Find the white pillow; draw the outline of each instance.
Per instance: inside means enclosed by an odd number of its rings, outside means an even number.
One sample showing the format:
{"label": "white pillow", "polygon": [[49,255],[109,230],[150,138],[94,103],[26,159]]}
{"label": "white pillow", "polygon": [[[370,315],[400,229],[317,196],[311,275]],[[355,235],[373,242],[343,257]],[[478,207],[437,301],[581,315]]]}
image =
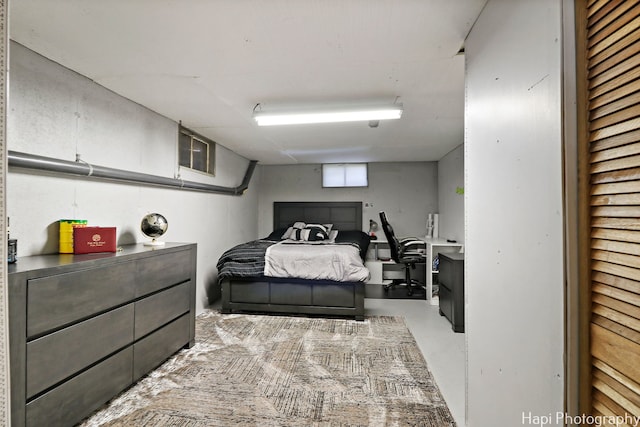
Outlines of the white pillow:
{"label": "white pillow", "polygon": [[333,225],[334,224],[306,224],[306,226],[302,228],[317,227],[321,229],[326,233],[328,234],[330,232]]}
{"label": "white pillow", "polygon": [[329,237],[325,227],[321,225],[315,224],[308,224],[304,229],[298,229],[294,228],[292,234],[288,239],[298,241],[327,241]]}
{"label": "white pillow", "polygon": [[304,222],[295,222],[292,226],[287,229],[286,232],[282,235],[281,239],[284,240],[290,239],[292,234],[293,234],[294,229],[304,229],[306,225]]}

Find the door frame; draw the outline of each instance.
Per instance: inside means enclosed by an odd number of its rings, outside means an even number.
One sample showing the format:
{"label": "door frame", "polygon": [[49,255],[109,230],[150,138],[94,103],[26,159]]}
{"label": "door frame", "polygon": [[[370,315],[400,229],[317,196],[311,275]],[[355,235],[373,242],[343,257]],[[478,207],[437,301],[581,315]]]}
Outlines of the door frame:
{"label": "door frame", "polygon": [[589,173],[588,123],[586,75],[586,29],[576,24],[586,21],[586,1],[563,0],[563,133],[565,233],[565,409],[568,415],[577,416],[591,413],[591,392],[590,319],[591,295],[590,282],[590,238]]}

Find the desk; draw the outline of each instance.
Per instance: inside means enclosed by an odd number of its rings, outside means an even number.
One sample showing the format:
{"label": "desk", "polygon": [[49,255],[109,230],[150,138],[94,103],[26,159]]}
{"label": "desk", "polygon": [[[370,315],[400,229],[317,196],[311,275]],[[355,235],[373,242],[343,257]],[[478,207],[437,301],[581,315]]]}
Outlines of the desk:
{"label": "desk", "polygon": [[462,253],[464,246],[462,243],[458,242],[455,243],[449,242],[445,239],[440,239],[426,238],[424,239],[426,246],[426,260],[427,266],[426,283],[427,301],[432,305],[438,305],[440,299],[432,297],[433,289],[433,275],[439,273],[439,271],[433,269],[433,260],[434,256],[441,252],[457,252]]}
{"label": "desk", "polygon": [[[379,238],[370,242],[370,249],[365,263],[366,267],[370,270],[371,276],[367,283],[372,284],[389,284],[393,280],[405,278],[405,274],[401,264],[397,264],[392,260],[387,240]],[[426,284],[426,272],[430,269],[423,263],[417,263],[417,269],[412,274],[413,278],[421,282]],[[414,248],[424,254],[425,250],[421,245]],[[372,250],[373,258],[369,255]],[[415,238],[419,241],[423,241],[423,239]],[[384,254],[380,252],[384,250]]]}
{"label": "desk", "polygon": [[[369,245],[373,247],[374,255],[373,260],[380,261],[389,261],[391,256],[390,253],[382,259],[380,259],[380,245],[382,245],[384,249],[388,249],[388,241],[383,239],[378,239],[374,240],[371,240]],[[424,250],[421,245],[409,250],[424,253]],[[410,239],[414,239],[419,242],[424,242],[424,239],[418,238],[412,238]]]}
{"label": "desk", "polygon": [[[384,284],[383,273],[383,264],[393,263],[393,261],[389,260],[390,254],[389,254],[384,258],[388,260],[383,262],[380,258],[380,246],[381,246],[388,251],[388,242],[384,239],[378,238],[370,241],[370,245],[365,265],[370,271],[370,279],[366,282],[369,284]],[[373,258],[369,255],[372,250],[373,254]]]}
{"label": "desk", "polygon": [[374,252],[374,257],[373,259],[377,261],[380,260],[379,255],[379,245],[388,246],[388,242],[387,240],[378,238],[379,239],[374,239],[370,240],[370,245],[372,245]]}

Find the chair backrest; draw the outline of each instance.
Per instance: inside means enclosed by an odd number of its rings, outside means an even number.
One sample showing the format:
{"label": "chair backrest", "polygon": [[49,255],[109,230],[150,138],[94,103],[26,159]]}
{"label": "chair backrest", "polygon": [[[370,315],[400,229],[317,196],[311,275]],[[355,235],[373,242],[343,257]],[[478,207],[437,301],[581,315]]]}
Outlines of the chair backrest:
{"label": "chair backrest", "polygon": [[379,213],[382,226],[384,232],[390,248],[391,257],[395,262],[399,263],[401,247],[399,241],[396,237],[392,227],[389,223],[387,219],[386,214],[383,210]]}

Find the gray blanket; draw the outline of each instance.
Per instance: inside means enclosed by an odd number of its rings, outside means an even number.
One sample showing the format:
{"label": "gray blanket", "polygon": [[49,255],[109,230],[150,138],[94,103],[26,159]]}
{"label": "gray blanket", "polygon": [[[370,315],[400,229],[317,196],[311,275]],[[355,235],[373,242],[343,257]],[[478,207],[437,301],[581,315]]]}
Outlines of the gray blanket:
{"label": "gray blanket", "polygon": [[368,280],[370,276],[369,270],[365,267],[360,256],[358,245],[348,244],[322,243],[316,242],[310,243],[293,242],[285,240],[270,246],[266,250],[265,256],[264,275],[271,277],[291,277],[316,280],[329,280],[343,282],[355,282]]}
{"label": "gray blanket", "polygon": [[[288,260],[271,262],[267,268],[266,263],[266,256],[267,250],[275,245],[280,246],[286,246],[279,241],[260,239],[237,245],[223,253],[217,264],[219,281],[231,277],[239,277],[250,278],[266,276],[279,277],[289,277],[343,281],[366,281],[369,277],[369,271],[364,266],[360,253],[360,247],[354,243],[340,243],[328,245],[336,252],[335,257],[328,252],[322,255],[322,259],[309,247],[328,246],[298,243],[283,251]],[[318,272],[318,268],[326,270],[325,272]],[[288,265],[297,264],[289,269]],[[268,257],[273,261],[273,254]],[[295,259],[301,260],[297,263]]]}
{"label": "gray blanket", "polygon": [[277,242],[274,241],[261,239],[237,245],[226,251],[220,258],[217,264],[218,274],[218,279],[221,280],[228,277],[259,277],[263,276],[264,270],[266,249]]}

